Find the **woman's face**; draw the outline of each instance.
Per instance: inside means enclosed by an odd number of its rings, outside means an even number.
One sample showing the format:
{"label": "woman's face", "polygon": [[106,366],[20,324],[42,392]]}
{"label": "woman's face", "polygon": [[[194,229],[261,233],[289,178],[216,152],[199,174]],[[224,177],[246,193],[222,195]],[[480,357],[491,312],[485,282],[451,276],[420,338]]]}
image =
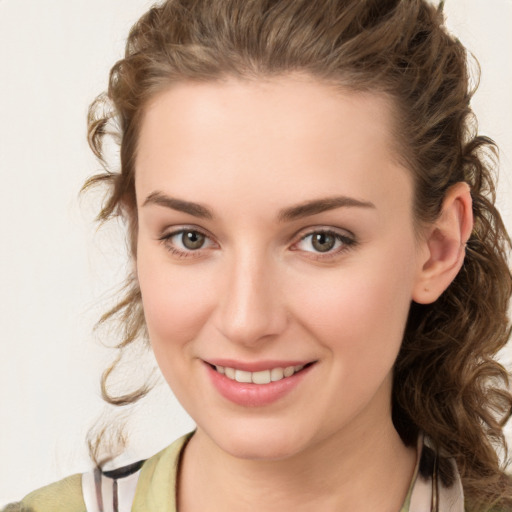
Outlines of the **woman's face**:
{"label": "woman's face", "polygon": [[400,346],[411,299],[421,266],[421,248],[413,229],[411,176],[397,161],[393,148],[390,103],[378,95],[337,91],[312,79],[289,76],[268,80],[178,84],[154,98],[148,106],[142,124],[136,164],[136,189],[139,221],[136,262],[148,331],[156,359],[170,387],[198,425],[198,432],[232,455],[250,458],[279,458],[296,454],[329,438],[389,428],[392,368]]}

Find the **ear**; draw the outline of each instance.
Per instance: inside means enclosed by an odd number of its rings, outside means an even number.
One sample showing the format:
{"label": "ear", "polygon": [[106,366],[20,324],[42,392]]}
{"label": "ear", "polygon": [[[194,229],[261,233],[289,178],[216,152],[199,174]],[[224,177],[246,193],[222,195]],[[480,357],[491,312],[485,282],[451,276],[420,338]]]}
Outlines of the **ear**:
{"label": "ear", "polygon": [[434,302],[449,286],[463,265],[465,254],[465,245],[470,236],[473,226],[472,202],[469,185],[463,182],[459,182],[450,187],[445,196],[439,218],[428,228],[423,242],[424,248],[423,255],[420,261],[420,266],[414,288],[412,298],[416,303],[427,304]]}

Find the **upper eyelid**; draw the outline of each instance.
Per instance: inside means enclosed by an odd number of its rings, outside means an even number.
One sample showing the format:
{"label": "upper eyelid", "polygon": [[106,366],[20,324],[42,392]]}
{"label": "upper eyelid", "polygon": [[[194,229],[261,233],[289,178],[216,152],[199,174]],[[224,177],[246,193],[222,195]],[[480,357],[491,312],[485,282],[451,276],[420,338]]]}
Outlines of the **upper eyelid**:
{"label": "upper eyelid", "polygon": [[[330,233],[343,237],[349,238],[355,241],[356,237],[349,229],[323,225],[305,227],[294,233],[289,239],[288,243],[295,244],[301,241],[307,237],[319,232]],[[206,237],[212,242],[217,245],[220,245],[214,236],[207,230],[199,226],[191,224],[184,225],[170,226],[162,230],[162,234],[157,238],[160,240],[174,236],[187,231],[196,231]],[[201,248],[196,251],[199,252]]]}
{"label": "upper eyelid", "polygon": [[357,242],[356,238],[352,235],[347,234],[343,234],[337,231],[333,230],[324,229],[324,230],[319,229],[317,230],[310,231],[299,237],[296,241],[292,243],[291,247],[297,246],[302,242],[313,235],[318,233],[329,234],[333,235],[335,239],[339,240],[346,246],[351,246],[358,243]]}
{"label": "upper eyelid", "polygon": [[315,233],[331,233],[348,238],[354,239],[354,241],[356,237],[350,230],[343,228],[338,228],[330,226],[312,226],[302,229],[295,234],[292,238],[297,238],[301,240]]}
{"label": "upper eyelid", "polygon": [[206,230],[198,226],[192,225],[178,225],[176,226],[170,226],[162,230],[161,231],[161,235],[159,235],[159,239],[165,238],[176,235],[183,232],[190,231],[195,231],[205,236],[211,240],[215,240],[215,238]]}
{"label": "upper eyelid", "polygon": [[[204,230],[196,226],[187,225],[189,226],[182,225],[184,226],[173,226],[163,230],[162,234],[157,237],[158,242],[164,245],[173,245],[175,251],[180,253],[183,255],[193,255],[200,256],[203,251],[207,251],[219,246],[218,242],[208,233]],[[171,243],[170,239],[178,235],[188,231],[197,232],[204,236],[209,242],[210,246],[205,247],[201,247],[197,249],[186,249],[178,248],[173,244]]]}

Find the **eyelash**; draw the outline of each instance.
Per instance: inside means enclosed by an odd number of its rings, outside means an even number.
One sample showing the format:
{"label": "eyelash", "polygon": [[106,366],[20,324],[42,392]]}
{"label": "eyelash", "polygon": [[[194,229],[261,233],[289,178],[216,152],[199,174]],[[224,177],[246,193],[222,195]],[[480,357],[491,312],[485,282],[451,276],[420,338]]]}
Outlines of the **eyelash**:
{"label": "eyelash", "polygon": [[[292,247],[294,247],[308,238],[314,235],[326,235],[334,237],[335,243],[340,242],[341,245],[336,249],[324,252],[316,251],[303,251],[309,253],[309,258],[320,261],[326,261],[335,258],[341,254],[346,252],[356,246],[357,242],[354,236],[350,234],[343,234],[331,229],[319,228],[317,229],[309,230],[305,235],[301,236],[299,241],[295,243]],[[296,251],[300,249],[292,249]]]}
{"label": "eyelash", "polygon": [[166,233],[159,238],[159,240],[164,246],[172,255],[177,257],[181,259],[188,258],[195,258],[201,256],[202,251],[203,247],[196,250],[179,250],[176,246],[172,244],[171,239],[179,235],[183,235],[185,233],[196,233],[202,235],[206,239],[211,241],[211,237],[201,230],[195,227],[184,227],[169,233]]}
{"label": "eyelash", "polygon": [[[291,250],[296,251],[301,249],[294,248],[306,239],[315,235],[321,234],[334,237],[335,243],[339,242],[342,244],[335,250],[330,249],[323,253],[319,251],[302,251],[309,254],[307,257],[318,261],[325,261],[332,259],[356,246],[358,242],[352,234],[342,234],[334,230],[322,228],[315,229],[313,228],[299,238],[299,240],[293,244]],[[158,239],[172,255],[180,259],[191,258],[196,258],[202,256],[204,249],[203,247],[196,249],[183,250],[179,249],[171,242],[172,238],[187,233],[195,233],[203,236],[212,243],[211,237],[201,230],[195,227],[184,227],[163,235]]]}

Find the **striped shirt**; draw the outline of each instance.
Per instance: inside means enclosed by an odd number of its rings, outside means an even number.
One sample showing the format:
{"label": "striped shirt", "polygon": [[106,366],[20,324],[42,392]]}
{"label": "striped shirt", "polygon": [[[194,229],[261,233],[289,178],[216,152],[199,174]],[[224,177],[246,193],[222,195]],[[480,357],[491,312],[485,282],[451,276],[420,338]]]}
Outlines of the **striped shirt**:
{"label": "striped shirt", "polygon": [[[176,503],[176,484],[180,458],[188,441],[192,434],[187,434],[151,458],[111,471],[94,470],[87,473],[75,475],[30,494],[20,503],[9,505],[1,512],[173,512],[177,512]],[[443,459],[444,471],[435,452],[429,445],[428,440],[424,441],[421,437],[418,442],[418,457],[413,477],[405,500],[399,512],[464,512],[464,501],[461,481],[454,464],[447,459]],[[446,477],[446,467],[451,468]]]}

